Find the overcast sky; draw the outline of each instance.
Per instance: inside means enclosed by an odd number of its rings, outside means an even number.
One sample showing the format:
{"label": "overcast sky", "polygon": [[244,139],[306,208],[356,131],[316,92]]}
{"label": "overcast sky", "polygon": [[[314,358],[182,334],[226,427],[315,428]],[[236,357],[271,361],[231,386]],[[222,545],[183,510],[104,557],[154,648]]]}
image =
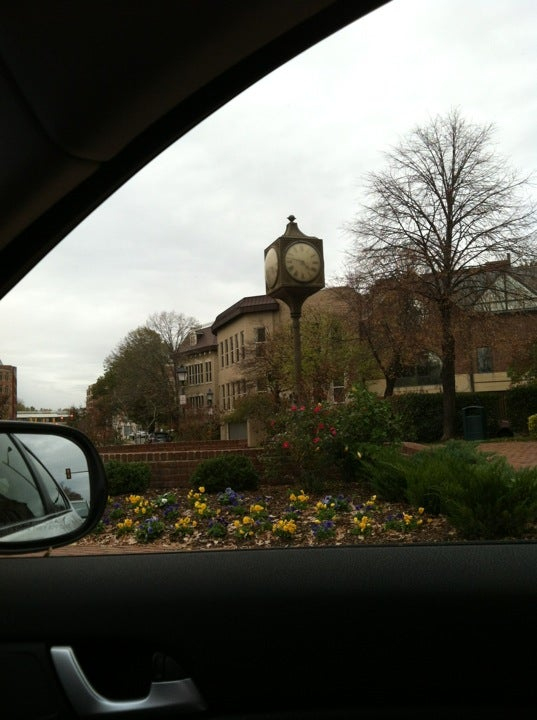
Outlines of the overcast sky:
{"label": "overcast sky", "polygon": [[496,151],[524,175],[537,169],[537,2],[533,0],[395,0],[298,57],[248,90],[172,146],[74,231],[0,302],[0,361],[18,367],[18,397],[25,405],[53,409],[85,406],[86,389],[103,373],[103,362],[131,330],[145,324],[150,314],[174,310],[209,326],[218,314],[243,297],[264,294],[263,249],[284,232],[288,215],[295,214],[301,232],[323,238],[326,282],[333,285],[342,274],[350,240],[344,228],[357,215],[363,195],[365,173],[384,167],[383,154],[416,127],[457,107],[467,122],[495,126]]}

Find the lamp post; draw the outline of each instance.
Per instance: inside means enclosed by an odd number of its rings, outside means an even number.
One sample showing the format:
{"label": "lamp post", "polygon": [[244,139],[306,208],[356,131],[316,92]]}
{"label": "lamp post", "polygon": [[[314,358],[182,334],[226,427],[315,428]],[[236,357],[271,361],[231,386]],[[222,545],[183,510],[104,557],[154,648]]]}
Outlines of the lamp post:
{"label": "lamp post", "polygon": [[[184,388],[185,382],[187,378],[188,372],[184,366],[181,366],[176,369],[176,378],[180,385],[179,401],[179,405],[182,410],[183,415],[184,413],[184,408],[186,404],[186,396],[184,393]],[[179,416],[182,414],[179,412]]]}

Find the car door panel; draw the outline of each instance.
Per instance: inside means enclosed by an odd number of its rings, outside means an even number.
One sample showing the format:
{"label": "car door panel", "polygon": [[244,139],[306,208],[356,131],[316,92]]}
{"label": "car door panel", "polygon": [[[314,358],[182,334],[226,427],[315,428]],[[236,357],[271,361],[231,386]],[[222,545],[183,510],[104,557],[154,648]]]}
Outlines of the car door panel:
{"label": "car door panel", "polygon": [[[50,647],[70,647],[98,692],[114,701],[147,695],[155,656],[169,658],[177,677],[191,678],[210,714],[216,717],[243,713],[250,718],[263,711],[268,717],[287,712],[388,712],[390,706],[409,713],[423,711],[445,697],[444,709],[465,717],[500,708],[522,718],[537,702],[526,654],[519,649],[522,637],[531,644],[536,636],[534,612],[537,584],[534,546],[530,544],[489,546],[484,544],[442,548],[431,546],[224,551],[80,557],[3,558],[3,581],[17,591],[1,598],[1,638],[37,646],[51,674]],[[43,616],[31,613],[31,597],[38,592],[40,599]],[[489,696],[491,686],[497,690],[494,699]],[[460,648],[473,648],[461,654]]]}

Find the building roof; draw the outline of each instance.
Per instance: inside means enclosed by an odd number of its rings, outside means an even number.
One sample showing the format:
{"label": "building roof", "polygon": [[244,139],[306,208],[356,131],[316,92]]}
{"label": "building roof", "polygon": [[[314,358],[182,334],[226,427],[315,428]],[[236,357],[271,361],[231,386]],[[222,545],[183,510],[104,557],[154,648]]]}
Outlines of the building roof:
{"label": "building roof", "polygon": [[463,281],[460,285],[458,291],[461,306],[474,307],[479,310],[500,311],[534,310],[537,306],[537,289],[536,270],[535,266],[512,266],[508,255],[507,260],[488,262],[480,266],[466,269],[463,275]]}
{"label": "building roof", "polygon": [[[207,326],[205,327],[193,329],[186,339],[181,345],[180,349],[181,355],[187,356],[190,355],[195,355],[205,351],[210,351],[216,349],[217,345],[213,332],[211,330],[211,326]],[[195,333],[195,343],[193,340],[193,336]]]}
{"label": "building roof", "polygon": [[240,316],[250,313],[265,312],[278,312],[280,307],[277,301],[273,298],[267,295],[261,295],[257,296],[252,296],[243,298],[219,314],[214,321],[211,328],[213,335],[221,328]]}

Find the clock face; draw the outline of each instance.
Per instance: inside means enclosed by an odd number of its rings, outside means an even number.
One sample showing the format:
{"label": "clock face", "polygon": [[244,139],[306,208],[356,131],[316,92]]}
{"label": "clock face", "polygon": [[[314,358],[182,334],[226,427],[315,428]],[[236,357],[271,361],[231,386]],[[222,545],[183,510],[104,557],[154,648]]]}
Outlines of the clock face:
{"label": "clock face", "polygon": [[267,253],[265,257],[265,275],[266,283],[268,288],[272,288],[275,284],[278,276],[278,256],[276,251],[274,248],[270,248]]}
{"label": "clock face", "polygon": [[305,283],[310,282],[318,276],[321,269],[321,256],[317,249],[309,243],[300,241],[291,244],[287,249],[285,256],[285,267],[290,276],[297,281]]}

